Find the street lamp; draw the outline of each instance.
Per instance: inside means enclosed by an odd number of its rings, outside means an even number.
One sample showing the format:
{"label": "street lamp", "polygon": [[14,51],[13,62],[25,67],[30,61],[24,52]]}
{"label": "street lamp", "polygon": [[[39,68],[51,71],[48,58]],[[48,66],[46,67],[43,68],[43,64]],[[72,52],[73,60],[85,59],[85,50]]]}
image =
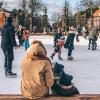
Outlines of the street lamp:
{"label": "street lamp", "polygon": [[47,15],[47,9],[48,8],[44,7],[44,14]]}

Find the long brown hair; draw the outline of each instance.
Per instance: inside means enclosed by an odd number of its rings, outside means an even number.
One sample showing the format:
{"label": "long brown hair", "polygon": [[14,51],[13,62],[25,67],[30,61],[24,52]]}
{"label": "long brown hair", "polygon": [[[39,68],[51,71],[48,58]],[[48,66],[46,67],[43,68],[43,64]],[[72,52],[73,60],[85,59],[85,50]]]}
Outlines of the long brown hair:
{"label": "long brown hair", "polygon": [[38,43],[45,51],[45,55],[47,55],[47,52],[44,46],[41,41],[37,40],[34,40],[31,44],[31,45],[36,44]]}

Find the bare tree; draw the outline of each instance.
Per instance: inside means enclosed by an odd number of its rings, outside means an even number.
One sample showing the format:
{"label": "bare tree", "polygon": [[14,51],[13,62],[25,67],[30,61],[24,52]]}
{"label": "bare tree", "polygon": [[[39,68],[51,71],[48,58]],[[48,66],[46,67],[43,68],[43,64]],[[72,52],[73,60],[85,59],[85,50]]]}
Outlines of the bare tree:
{"label": "bare tree", "polygon": [[95,3],[97,7],[100,7],[100,0],[96,0]]}
{"label": "bare tree", "polygon": [[34,12],[38,11],[42,9],[43,5],[41,0],[29,0],[29,8],[31,12],[31,31],[33,31],[33,16]]}
{"label": "bare tree", "polygon": [[19,0],[19,6],[24,12],[26,9],[26,0]]}
{"label": "bare tree", "polygon": [[33,13],[38,10],[41,10],[43,6],[43,4],[41,0],[29,0],[29,7]]}
{"label": "bare tree", "polygon": [[80,2],[76,2],[75,8],[76,10],[76,17],[75,21],[78,26],[79,23],[79,18],[80,14],[79,16],[80,8]]}
{"label": "bare tree", "polygon": [[61,15],[58,11],[58,13],[56,12],[54,13],[53,13],[50,19],[51,19],[52,23],[59,22],[60,18],[61,20]]}
{"label": "bare tree", "polygon": [[91,8],[92,6],[92,8],[95,7],[95,2],[92,0],[81,0],[80,2],[83,7],[85,7],[85,9]]}

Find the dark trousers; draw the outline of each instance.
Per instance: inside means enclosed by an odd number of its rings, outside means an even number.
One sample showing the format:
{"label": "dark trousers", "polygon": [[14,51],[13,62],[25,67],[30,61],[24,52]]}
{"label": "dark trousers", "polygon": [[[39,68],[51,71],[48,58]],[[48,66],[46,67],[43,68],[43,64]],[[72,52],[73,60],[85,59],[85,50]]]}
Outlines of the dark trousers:
{"label": "dark trousers", "polygon": [[69,58],[72,54],[72,49],[68,49],[68,56]]}
{"label": "dark trousers", "polygon": [[96,49],[97,45],[97,44],[95,39],[89,39],[89,44],[88,48],[90,49],[91,46],[93,48],[91,49]]}
{"label": "dark trousers", "polygon": [[13,48],[11,47],[7,49],[3,49],[4,54],[5,58],[4,66],[5,70],[5,72],[11,72],[12,68],[12,62],[14,58],[13,53]]}
{"label": "dark trousers", "polygon": [[24,41],[23,39],[22,41],[22,35],[18,35],[19,45],[22,46]]}
{"label": "dark trousers", "polygon": [[78,33],[76,36],[76,41],[79,42],[79,38],[80,34]]}

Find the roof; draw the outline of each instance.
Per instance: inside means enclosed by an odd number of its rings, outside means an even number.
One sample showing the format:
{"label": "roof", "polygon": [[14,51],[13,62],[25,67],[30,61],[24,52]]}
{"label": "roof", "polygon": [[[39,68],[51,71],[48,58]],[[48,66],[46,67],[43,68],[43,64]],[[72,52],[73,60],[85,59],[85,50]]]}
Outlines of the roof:
{"label": "roof", "polygon": [[100,17],[100,9],[98,10],[96,10],[93,14],[94,17]]}
{"label": "roof", "polygon": [[0,11],[4,11],[5,12],[10,13],[12,12],[5,9],[1,8],[0,7]]}
{"label": "roof", "polygon": [[10,11],[4,10],[6,9],[0,9],[0,14],[3,13],[4,13],[7,18],[10,14]]}

